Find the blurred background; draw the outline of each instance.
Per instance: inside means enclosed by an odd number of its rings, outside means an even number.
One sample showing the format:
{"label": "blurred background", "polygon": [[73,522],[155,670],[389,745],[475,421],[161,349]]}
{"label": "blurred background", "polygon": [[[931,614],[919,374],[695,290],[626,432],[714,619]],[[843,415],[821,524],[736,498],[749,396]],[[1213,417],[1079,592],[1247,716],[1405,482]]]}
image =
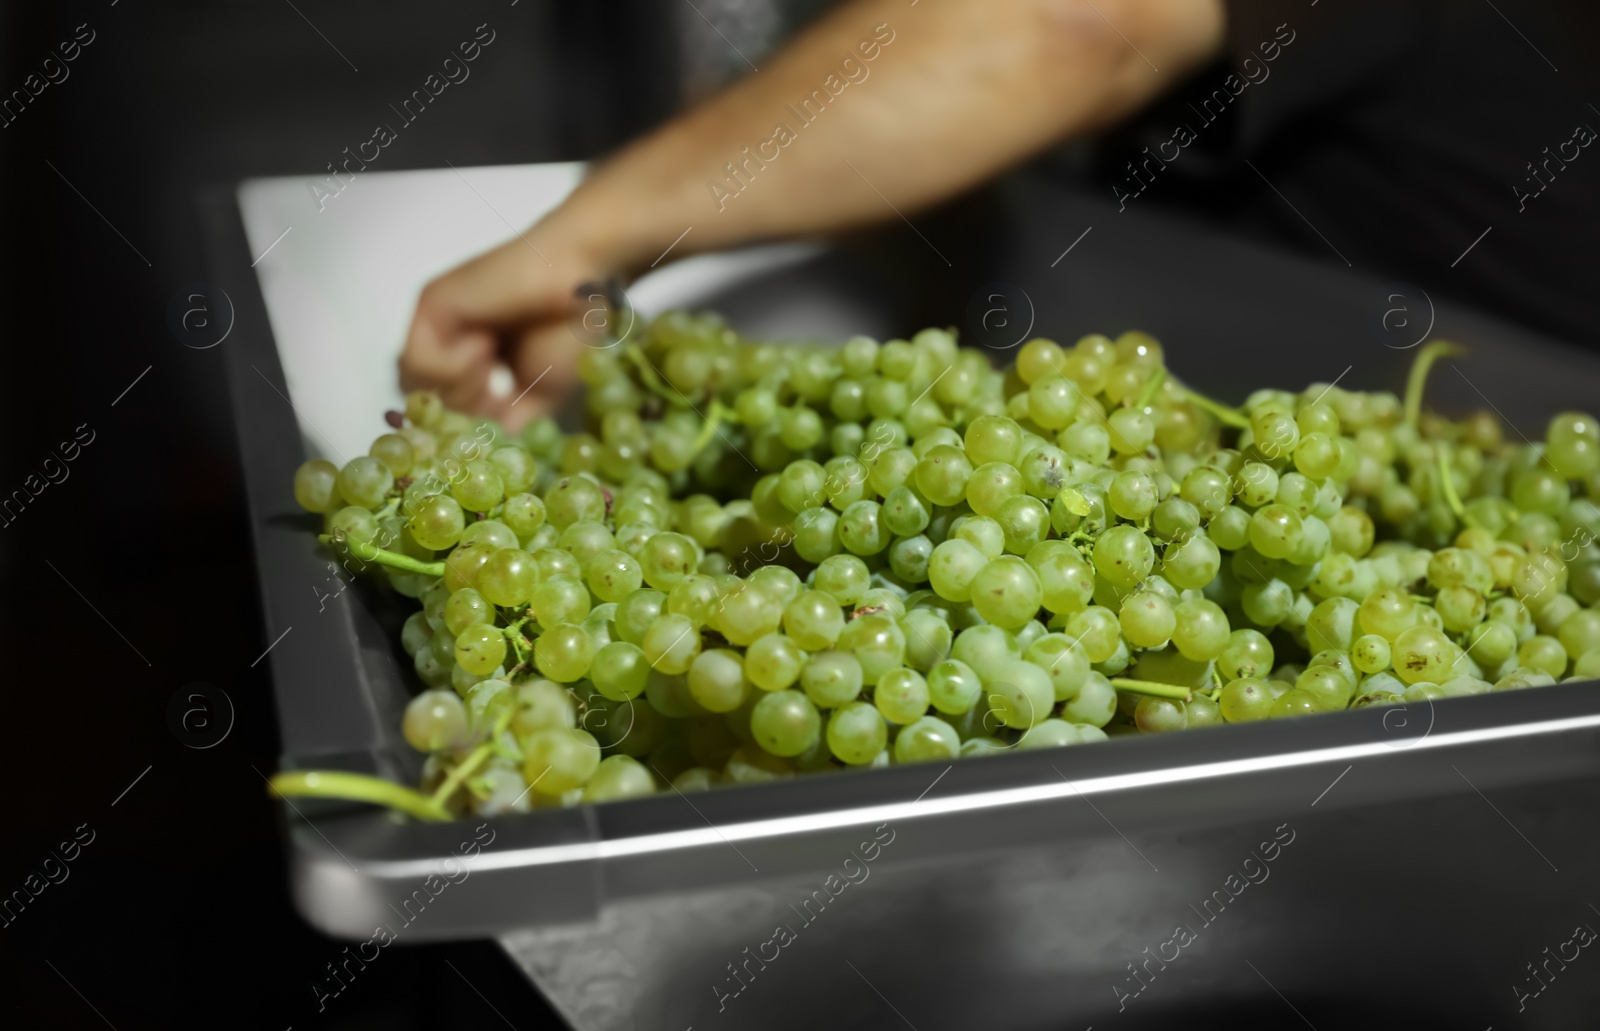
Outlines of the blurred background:
{"label": "blurred background", "polygon": [[[64,440],[90,440],[64,480],[51,484],[0,533],[6,738],[13,743],[0,886],[8,894],[64,839],[92,837],[61,883],[52,885],[0,931],[0,1009],[9,1027],[429,1027],[554,1027],[555,1018],[495,944],[476,942],[395,949],[319,1013],[310,987],[344,946],[305,927],[288,903],[277,811],[264,791],[277,754],[268,669],[220,351],[185,348],[170,329],[172,308],[205,273],[196,203],[199,192],[261,175],[318,175],[393,99],[408,92],[470,26],[486,22],[498,34],[491,55],[473,67],[473,86],[452,93],[384,153],[384,170],[594,158],[740,74],[828,5],[818,0],[613,0],[607,4],[391,0],[70,0],[60,4],[0,4],[0,84],[11,91],[63,40],[87,41],[65,77],[8,115],[0,136],[0,348],[5,353],[0,491],[19,487]],[[965,322],[971,286],[1014,241],[980,228],[1012,195],[1000,187],[963,200],[922,223],[958,260],[943,272],[905,234],[861,242],[869,253],[901,255],[905,323]],[[213,749],[186,748],[172,729],[173,705],[196,682],[226,693],[237,714],[233,731]],[[1217,201],[1240,235],[1298,224],[1261,187]],[[1029,170],[1036,183],[1092,182],[1108,152],[1067,146]],[[1361,254],[1348,255],[1395,282],[1417,282],[1413,255]],[[1393,293],[1374,290],[1362,322],[1367,347],[1382,348]],[[1469,233],[1418,240],[1448,257],[1471,241]],[[1565,327],[1502,307],[1502,314],[1555,335]],[[1312,234],[1291,227],[1306,254],[1322,246]],[[1470,127],[1471,101],[1443,117]],[[941,291],[939,275],[966,288]]]}

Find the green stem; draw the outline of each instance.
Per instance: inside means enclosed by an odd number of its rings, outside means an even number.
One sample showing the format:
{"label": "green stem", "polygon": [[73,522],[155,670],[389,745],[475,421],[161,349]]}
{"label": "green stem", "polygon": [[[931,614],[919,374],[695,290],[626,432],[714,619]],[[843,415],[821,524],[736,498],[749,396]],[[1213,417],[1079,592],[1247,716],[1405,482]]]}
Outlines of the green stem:
{"label": "green stem", "polygon": [[1176,685],[1126,678],[1110,678],[1111,685],[1120,690],[1183,701],[1188,701],[1193,697],[1190,689]]}
{"label": "green stem", "polygon": [[331,798],[380,804],[409,814],[423,820],[437,822],[449,821],[451,817],[441,804],[417,791],[378,777],[342,771],[291,771],[275,774],[270,781],[270,790],[282,798],[307,797]]}
{"label": "green stem", "polygon": [[490,740],[480,745],[464,760],[456,766],[436,790],[431,800],[442,808],[449,798],[471,774],[493,754],[493,735]]}
{"label": "green stem", "polygon": [[1416,356],[1409,374],[1404,402],[1404,420],[1406,425],[1415,428],[1419,422],[1423,389],[1432,366],[1440,358],[1464,354],[1462,347],[1446,341],[1433,341],[1423,347]]}
{"label": "green stem", "polygon": [[1167,371],[1164,366],[1159,366],[1146,383],[1136,403],[1136,408],[1143,409],[1149,405],[1164,382],[1167,376]]}
{"label": "green stem", "polygon": [[1224,424],[1239,429],[1248,429],[1250,425],[1249,419],[1240,411],[1217,402],[1187,387],[1182,387],[1183,391],[1187,399],[1212,415]]}
{"label": "green stem", "polygon": [[1467,515],[1462,502],[1454,486],[1449,455],[1449,445],[1445,442],[1439,442],[1438,467],[1441,479],[1441,483],[1445,498],[1451,509],[1460,520],[1467,521]]}
{"label": "green stem", "polygon": [[[339,542],[358,558],[402,570],[440,578],[445,572],[445,565],[444,561],[426,562],[405,555],[379,548],[372,544],[345,538]],[[330,535],[320,534],[317,539],[325,544],[332,545],[333,539]]]}
{"label": "green stem", "polygon": [[713,398],[706,421],[692,444],[692,454],[697,455],[708,445],[716,434],[720,423],[729,417],[730,412],[718,399]]}
{"label": "green stem", "polygon": [[679,407],[689,406],[691,401],[680,392],[673,390],[663,380],[658,372],[640,347],[635,344],[627,344],[623,352],[632,360],[639,371],[641,379],[645,387],[669,403]]}

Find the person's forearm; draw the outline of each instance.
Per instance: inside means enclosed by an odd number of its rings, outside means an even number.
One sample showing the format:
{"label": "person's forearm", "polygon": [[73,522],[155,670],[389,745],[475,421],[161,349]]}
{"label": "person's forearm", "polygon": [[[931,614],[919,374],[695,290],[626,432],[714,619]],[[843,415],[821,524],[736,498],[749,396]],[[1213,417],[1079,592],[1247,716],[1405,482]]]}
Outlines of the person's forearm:
{"label": "person's forearm", "polygon": [[1064,138],[1109,124],[1142,104],[1217,49],[1222,34],[1218,0],[961,0],[857,0],[830,14],[751,77],[603,162],[541,229],[578,238],[600,266],[619,274],[638,273],[690,227],[672,257],[777,237],[830,232],[908,213],[950,197]]}

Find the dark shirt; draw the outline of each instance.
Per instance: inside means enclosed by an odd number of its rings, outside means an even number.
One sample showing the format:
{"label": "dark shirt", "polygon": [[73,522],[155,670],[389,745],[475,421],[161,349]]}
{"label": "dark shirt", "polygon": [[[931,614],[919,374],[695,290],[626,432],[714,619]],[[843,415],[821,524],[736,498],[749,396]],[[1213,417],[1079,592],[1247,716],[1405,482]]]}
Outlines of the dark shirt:
{"label": "dark shirt", "polygon": [[1227,54],[1104,142],[1099,153],[1100,173],[1121,206],[1175,204],[1200,209],[1246,235],[1284,241],[1362,271],[1405,280],[1586,346],[1600,346],[1600,145],[1600,90],[1595,89],[1600,43],[1600,2],[1589,0],[1228,0]]}

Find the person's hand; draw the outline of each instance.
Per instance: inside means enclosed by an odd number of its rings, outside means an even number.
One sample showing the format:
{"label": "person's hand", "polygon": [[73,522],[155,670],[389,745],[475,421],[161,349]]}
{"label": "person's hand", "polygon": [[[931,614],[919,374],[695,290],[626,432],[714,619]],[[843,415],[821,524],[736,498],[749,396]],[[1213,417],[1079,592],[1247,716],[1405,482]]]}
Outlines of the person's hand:
{"label": "person's hand", "polygon": [[[580,251],[533,229],[433,280],[422,290],[399,364],[402,389],[435,389],[450,409],[496,418],[513,431],[532,418],[551,413],[577,381],[576,362],[583,343],[567,320],[575,290],[581,284],[602,279],[604,271]],[[514,382],[510,392],[491,389],[491,373],[500,365],[510,369]]]}

